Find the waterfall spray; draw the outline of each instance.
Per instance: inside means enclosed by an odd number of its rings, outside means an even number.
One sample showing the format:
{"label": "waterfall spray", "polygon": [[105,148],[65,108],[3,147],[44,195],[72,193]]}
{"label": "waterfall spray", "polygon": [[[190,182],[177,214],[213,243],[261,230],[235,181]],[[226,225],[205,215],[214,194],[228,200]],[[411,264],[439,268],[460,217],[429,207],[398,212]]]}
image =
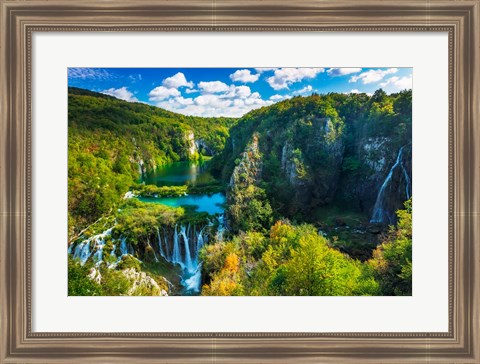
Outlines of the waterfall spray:
{"label": "waterfall spray", "polygon": [[387,223],[391,224],[395,222],[395,211],[389,211],[386,205],[387,201],[387,189],[392,182],[392,177],[394,172],[397,168],[401,168],[405,181],[406,187],[405,191],[407,201],[410,197],[410,179],[403,163],[403,151],[406,146],[402,146],[399,150],[396,160],[394,164],[391,168],[381,187],[377,196],[373,211],[372,217],[370,221],[372,223]]}

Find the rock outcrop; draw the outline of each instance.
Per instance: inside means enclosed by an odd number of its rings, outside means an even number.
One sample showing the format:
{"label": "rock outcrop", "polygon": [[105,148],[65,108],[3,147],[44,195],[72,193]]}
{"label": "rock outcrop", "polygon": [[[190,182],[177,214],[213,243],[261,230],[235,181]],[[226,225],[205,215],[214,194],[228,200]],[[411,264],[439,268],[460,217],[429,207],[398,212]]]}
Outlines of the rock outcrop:
{"label": "rock outcrop", "polygon": [[[396,161],[400,147],[404,146],[401,173],[396,170],[392,175],[388,190],[384,189],[382,203],[388,211],[385,216],[395,216],[395,211],[403,207],[403,203],[411,194],[411,138],[408,114],[380,121],[367,113],[340,115],[333,103],[325,108],[323,97],[319,95],[304,99],[293,99],[266,110],[253,112],[231,129],[223,154],[215,161],[220,168],[219,174],[233,187],[246,189],[253,184],[265,190],[273,209],[286,217],[293,217],[298,213],[309,214],[317,209],[333,204],[341,205],[343,209],[360,212],[369,217],[374,213],[374,207],[382,187]],[[392,223],[392,218],[381,219],[384,224]]]}
{"label": "rock outcrop", "polygon": [[165,281],[165,286],[161,287],[155,280],[144,272],[138,272],[133,268],[129,268],[122,271],[123,275],[131,282],[131,286],[127,293],[130,296],[139,295],[143,295],[147,292],[149,296],[168,296],[168,291],[167,293],[168,285]]}

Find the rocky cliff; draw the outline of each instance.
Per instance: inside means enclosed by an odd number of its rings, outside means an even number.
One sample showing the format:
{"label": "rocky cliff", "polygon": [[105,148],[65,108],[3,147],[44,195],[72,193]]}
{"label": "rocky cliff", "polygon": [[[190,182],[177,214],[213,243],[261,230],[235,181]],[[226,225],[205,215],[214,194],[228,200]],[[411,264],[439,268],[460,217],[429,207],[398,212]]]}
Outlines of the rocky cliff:
{"label": "rocky cliff", "polygon": [[[315,95],[308,98],[296,98],[250,113],[233,127],[221,158],[224,163],[220,170],[225,179],[229,179],[231,188],[246,188],[240,176],[253,176],[255,185],[264,188],[273,209],[288,217],[292,217],[299,213],[307,215],[322,207],[336,205],[362,213],[375,222],[390,224],[395,222],[395,211],[403,207],[403,202],[411,196],[411,127],[408,123],[408,115],[391,113],[384,117],[373,116],[370,111],[348,115],[335,98]],[[254,149],[261,156],[256,160],[248,157]],[[364,100],[366,108],[376,104],[368,97]],[[380,95],[394,106],[397,95],[390,99],[386,96]],[[344,102],[349,102],[344,97],[336,95]],[[384,209],[385,213],[379,214],[379,209]],[[399,162],[399,150],[403,147]]]}

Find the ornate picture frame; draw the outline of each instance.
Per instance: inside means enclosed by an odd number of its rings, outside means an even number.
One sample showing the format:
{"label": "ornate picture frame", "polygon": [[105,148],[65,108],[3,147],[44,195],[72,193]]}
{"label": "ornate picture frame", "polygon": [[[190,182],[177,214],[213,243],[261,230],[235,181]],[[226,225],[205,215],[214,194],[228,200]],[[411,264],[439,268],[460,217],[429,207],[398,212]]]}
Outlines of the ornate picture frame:
{"label": "ornate picture frame", "polygon": [[[479,60],[480,46],[480,4],[479,0],[395,1],[368,0],[348,1],[299,1],[292,3],[280,1],[217,1],[209,2],[192,0],[173,2],[167,0],[147,1],[122,0],[101,2],[89,0],[78,3],[65,0],[49,1],[0,0],[1,14],[0,67],[0,134],[2,150],[0,157],[0,361],[5,363],[34,362],[209,362],[267,362],[280,361],[328,363],[345,362],[440,362],[480,363],[480,273],[479,220],[480,198],[478,183],[480,176],[480,102],[479,98],[480,74]],[[80,31],[140,32],[144,31],[249,32],[341,31],[358,32],[449,32],[449,331],[444,333],[210,333],[53,333],[32,331],[32,105],[32,33],[50,31],[63,32]]]}

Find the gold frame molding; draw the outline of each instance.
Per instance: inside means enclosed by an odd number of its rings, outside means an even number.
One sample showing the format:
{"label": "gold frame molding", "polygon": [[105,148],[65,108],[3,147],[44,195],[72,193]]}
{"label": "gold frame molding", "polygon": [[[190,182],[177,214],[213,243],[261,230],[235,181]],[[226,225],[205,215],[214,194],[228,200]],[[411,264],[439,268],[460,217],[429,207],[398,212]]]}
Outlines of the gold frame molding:
{"label": "gold frame molding", "polygon": [[[372,363],[391,362],[414,363],[480,363],[480,190],[478,186],[480,175],[480,0],[299,0],[292,2],[277,0],[178,0],[115,0],[77,2],[66,0],[0,0],[0,159],[0,363],[123,362],[149,363],[158,362],[259,362]],[[449,331],[445,333],[112,333],[60,333],[32,332],[31,274],[32,168],[31,135],[31,41],[33,32],[66,31],[192,31],[199,32],[266,31],[449,32]]]}

